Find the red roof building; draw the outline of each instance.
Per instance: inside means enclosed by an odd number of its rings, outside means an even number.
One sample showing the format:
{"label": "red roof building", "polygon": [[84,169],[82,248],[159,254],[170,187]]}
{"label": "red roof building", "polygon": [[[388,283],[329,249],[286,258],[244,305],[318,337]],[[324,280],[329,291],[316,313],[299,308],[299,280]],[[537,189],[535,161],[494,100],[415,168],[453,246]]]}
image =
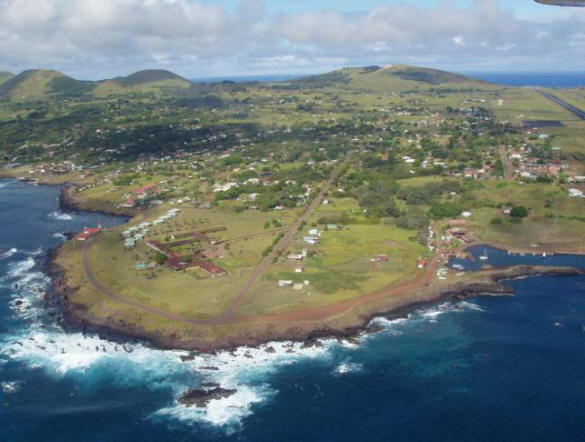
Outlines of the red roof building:
{"label": "red roof building", "polygon": [[94,237],[99,234],[102,230],[100,226],[96,228],[85,228],[84,231],[75,236],[75,239],[81,241],[85,241],[90,239]]}
{"label": "red roof building", "polygon": [[136,201],[134,199],[130,198],[120,205],[120,207],[128,208],[132,208],[136,205]]}
{"label": "red roof building", "polygon": [[133,189],[132,192],[137,195],[143,195],[152,192],[154,192],[156,188],[156,184],[150,184],[139,188]]}
{"label": "red roof building", "polygon": [[214,264],[213,262],[209,261],[199,261],[194,264],[214,276],[221,276],[227,274],[226,270]]}

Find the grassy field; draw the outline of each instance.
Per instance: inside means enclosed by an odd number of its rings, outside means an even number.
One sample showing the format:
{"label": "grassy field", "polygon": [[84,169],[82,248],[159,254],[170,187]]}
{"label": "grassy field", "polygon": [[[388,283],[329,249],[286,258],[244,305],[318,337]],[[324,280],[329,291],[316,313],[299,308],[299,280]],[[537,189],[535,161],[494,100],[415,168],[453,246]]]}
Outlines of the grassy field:
{"label": "grassy field", "polygon": [[[300,231],[284,255],[271,269],[250,295],[242,306],[242,313],[251,315],[260,312],[282,312],[292,309],[311,308],[338,303],[385,287],[412,279],[421,275],[416,266],[417,260],[425,251],[418,242],[410,240],[417,232],[403,230],[383,223],[371,224],[353,224],[341,227],[340,230],[327,230],[325,226],[316,224],[320,218],[338,215],[344,212],[360,212],[354,199],[347,198],[334,200],[329,206],[320,208],[313,216],[306,227]],[[277,288],[278,280],[291,280],[298,284],[309,280],[309,285],[298,291],[290,288]],[[310,229],[318,229],[322,235],[317,246],[307,245],[303,240],[303,236],[309,236]],[[309,256],[302,264],[286,260],[286,255],[290,253],[300,253],[303,249],[307,250]],[[388,262],[371,262],[380,254],[388,255]],[[295,273],[295,269],[302,265],[304,273]]]}
{"label": "grassy field", "polygon": [[506,120],[518,124],[525,120],[574,120],[575,116],[571,113],[543,96],[534,89],[526,88],[509,88],[502,92],[500,97],[493,104],[493,110],[499,120]]}
{"label": "grassy field", "polygon": [[[563,187],[540,184],[521,184],[505,182],[487,182],[483,189],[476,192],[479,199],[490,199],[498,204],[505,204],[522,205],[530,209],[530,216],[521,223],[515,223],[498,208],[493,209],[487,208],[475,211],[468,224],[479,240],[515,248],[524,248],[536,245],[543,247],[566,249],[572,249],[579,248],[581,243],[585,240],[585,200],[581,198],[571,198]],[[491,224],[495,217],[503,220],[503,224]]]}

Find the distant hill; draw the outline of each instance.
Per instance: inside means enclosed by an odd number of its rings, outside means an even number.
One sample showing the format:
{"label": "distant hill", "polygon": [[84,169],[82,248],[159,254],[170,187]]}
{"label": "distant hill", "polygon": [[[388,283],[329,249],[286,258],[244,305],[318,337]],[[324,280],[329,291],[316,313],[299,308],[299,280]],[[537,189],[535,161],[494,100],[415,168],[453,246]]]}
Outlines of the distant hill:
{"label": "distant hill", "polygon": [[19,74],[12,77],[0,84],[0,98],[6,98],[14,100],[29,100],[44,99],[51,95],[77,95],[89,91],[92,87],[91,82],[85,82],[76,80],[60,72],[52,70],[26,70]]}
{"label": "distant hill", "polygon": [[125,77],[119,77],[112,79],[99,82],[94,92],[99,95],[105,94],[143,91],[161,89],[186,89],[191,87],[192,83],[186,79],[167,70],[145,70],[136,72]]}
{"label": "distant hill", "polygon": [[434,69],[408,66],[404,65],[397,65],[387,67],[371,66],[360,68],[346,68],[326,74],[303,78],[290,83],[309,88],[316,87],[345,87],[351,89],[357,89],[375,91],[381,91],[385,90],[394,91],[421,90],[435,88],[451,88],[455,89],[476,88],[489,88],[495,86],[487,82],[456,74]]}
{"label": "distant hill", "polygon": [[1,84],[13,77],[14,77],[14,74],[11,73],[6,71],[0,71],[0,84]]}

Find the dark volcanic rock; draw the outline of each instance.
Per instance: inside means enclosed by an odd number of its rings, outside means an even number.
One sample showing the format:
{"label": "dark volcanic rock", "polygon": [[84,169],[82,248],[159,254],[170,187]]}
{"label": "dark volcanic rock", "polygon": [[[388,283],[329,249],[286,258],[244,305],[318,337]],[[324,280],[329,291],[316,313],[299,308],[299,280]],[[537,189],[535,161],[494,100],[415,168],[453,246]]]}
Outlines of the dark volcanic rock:
{"label": "dark volcanic rock", "polygon": [[186,392],[179,400],[182,405],[191,406],[195,406],[199,408],[203,408],[207,406],[210,401],[229,397],[238,392],[234,389],[224,389],[220,387],[216,387],[210,390],[196,389],[192,389]]}

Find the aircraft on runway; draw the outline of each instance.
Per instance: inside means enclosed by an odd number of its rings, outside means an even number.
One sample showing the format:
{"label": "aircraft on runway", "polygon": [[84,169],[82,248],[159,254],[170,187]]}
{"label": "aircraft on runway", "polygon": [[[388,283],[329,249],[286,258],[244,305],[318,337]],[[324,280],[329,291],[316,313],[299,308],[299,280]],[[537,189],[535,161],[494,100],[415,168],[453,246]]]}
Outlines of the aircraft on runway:
{"label": "aircraft on runway", "polygon": [[585,7],[585,0],[535,0],[535,2],[548,5],[564,6],[573,7]]}

